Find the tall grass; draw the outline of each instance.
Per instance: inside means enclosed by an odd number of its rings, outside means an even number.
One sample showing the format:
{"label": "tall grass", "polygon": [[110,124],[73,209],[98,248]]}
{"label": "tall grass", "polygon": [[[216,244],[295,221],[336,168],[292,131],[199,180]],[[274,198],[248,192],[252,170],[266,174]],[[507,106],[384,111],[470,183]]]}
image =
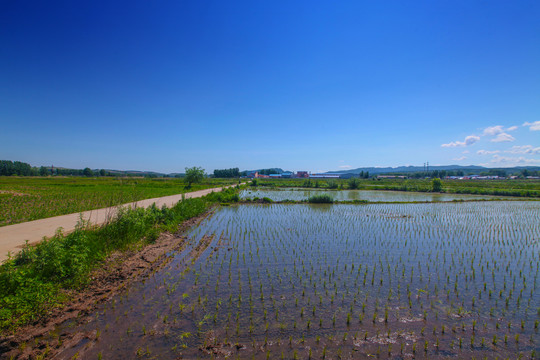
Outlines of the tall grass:
{"label": "tall grass", "polygon": [[322,194],[318,195],[314,195],[308,198],[308,202],[311,203],[333,203],[334,200],[333,199],[330,195],[326,194]]}

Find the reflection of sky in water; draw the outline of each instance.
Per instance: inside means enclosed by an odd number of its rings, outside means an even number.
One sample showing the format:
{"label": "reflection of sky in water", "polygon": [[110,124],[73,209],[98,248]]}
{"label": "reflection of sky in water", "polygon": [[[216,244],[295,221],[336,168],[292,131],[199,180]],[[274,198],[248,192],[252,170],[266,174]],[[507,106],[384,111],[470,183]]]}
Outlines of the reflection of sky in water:
{"label": "reflection of sky in water", "polygon": [[[263,205],[245,205],[222,207],[187,233],[188,243],[183,251],[169,253],[171,259],[144,281],[133,284],[111,302],[100,305],[92,321],[73,328],[63,327],[58,332],[99,331],[103,333],[98,342],[85,341],[61,355],[67,359],[80,351],[84,358],[95,359],[101,351],[104,359],[140,352],[162,359],[209,357],[200,351],[208,339],[215,338],[218,343],[242,344],[247,347],[232,352],[231,358],[267,358],[259,349],[268,338],[269,345],[264,347],[276,355],[297,350],[300,358],[307,358],[307,345],[318,351],[313,358],[321,358],[321,347],[314,339],[319,336],[331,355],[340,349],[370,353],[377,351],[378,343],[371,341],[354,348],[352,337],[355,333],[361,334],[414,333],[420,344],[440,342],[439,354],[452,354],[453,358],[469,358],[470,347],[459,349],[455,345],[459,338],[470,344],[473,322],[478,323],[477,339],[484,338],[490,343],[495,334],[500,340],[507,334],[513,343],[507,345],[479,347],[479,339],[474,351],[476,358],[512,358],[517,349],[529,354],[535,344],[529,345],[529,337],[538,338],[534,327],[540,302],[537,283],[538,234],[540,230],[539,202],[501,202],[480,203],[329,205],[325,204]],[[394,347],[399,349],[403,342],[406,354],[412,351],[412,342],[398,336]],[[513,339],[518,332],[523,339],[517,348]],[[198,245],[212,235],[212,240],[205,248]],[[349,336],[347,341],[331,341],[329,337],[342,338]],[[388,309],[389,322],[381,321]],[[443,325],[448,329],[445,335],[440,332]],[[423,327],[426,335],[417,336]],[[297,341],[304,336],[306,345]]]}
{"label": "reflection of sky in water", "polygon": [[297,189],[291,189],[269,190],[264,189],[254,190],[249,189],[241,191],[240,198],[259,198],[268,197],[274,201],[293,200],[297,201],[302,200],[307,200],[310,196],[324,194],[332,196],[334,200],[340,201],[366,200],[371,201],[392,202],[401,201],[405,202],[412,201],[418,201],[422,202],[431,201],[443,201],[484,199],[505,198],[503,197],[484,195],[423,193],[417,192],[384,191],[364,190],[343,190],[339,191],[335,190]]}

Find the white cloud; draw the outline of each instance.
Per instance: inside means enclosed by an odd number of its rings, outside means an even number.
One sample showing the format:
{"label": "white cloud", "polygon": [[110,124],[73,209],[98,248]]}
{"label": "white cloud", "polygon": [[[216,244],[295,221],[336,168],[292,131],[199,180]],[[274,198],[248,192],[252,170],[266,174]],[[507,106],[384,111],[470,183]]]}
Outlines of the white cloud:
{"label": "white cloud", "polygon": [[500,153],[500,151],[498,150],[489,151],[487,150],[478,150],[477,153],[479,155],[490,155]]}
{"label": "white cloud", "polygon": [[514,131],[518,129],[518,126],[512,126],[505,129],[502,125],[495,125],[497,126],[493,126],[485,128],[483,132],[483,136],[495,136],[505,132]]}
{"label": "white cloud", "polygon": [[451,142],[447,144],[442,144],[441,147],[460,147],[473,145],[475,143],[479,140],[480,140],[480,137],[473,135],[469,135],[471,136],[467,136],[463,142],[459,141]]}
{"label": "white cloud", "polygon": [[461,153],[466,154],[470,153],[470,151],[469,150],[465,150]]}
{"label": "white cloud", "polygon": [[505,153],[520,154],[528,154],[533,155],[540,154],[540,147],[536,147],[536,148],[531,145],[524,145],[522,146],[513,146],[511,149],[504,151]]}
{"label": "white cloud", "polygon": [[479,140],[480,140],[480,137],[473,135],[469,136],[468,135],[465,139],[465,145],[468,146],[472,145],[473,144]]}
{"label": "white cloud", "polygon": [[532,123],[526,122],[522,125],[524,126],[529,126],[529,129],[532,131],[540,131],[540,121],[536,121]]}
{"label": "white cloud", "polygon": [[498,155],[494,155],[491,161],[491,163],[493,163],[505,165],[510,166],[514,166],[522,164],[530,164],[534,165],[536,164],[540,164],[540,159],[530,159],[523,157],[506,157]]}
{"label": "white cloud", "polygon": [[503,127],[504,126],[498,125],[497,126],[493,126],[485,128],[483,132],[483,135],[486,136],[486,135],[493,136],[497,135],[503,132],[504,132]]}
{"label": "white cloud", "polygon": [[515,138],[511,135],[504,132],[500,133],[495,137],[495,138],[490,141],[492,142],[511,142],[515,140]]}
{"label": "white cloud", "polygon": [[342,165],[338,167],[344,169],[349,169],[353,167],[349,165]]}
{"label": "white cloud", "polygon": [[465,156],[461,156],[463,157],[454,158],[451,160],[458,161],[462,161],[468,158]]}

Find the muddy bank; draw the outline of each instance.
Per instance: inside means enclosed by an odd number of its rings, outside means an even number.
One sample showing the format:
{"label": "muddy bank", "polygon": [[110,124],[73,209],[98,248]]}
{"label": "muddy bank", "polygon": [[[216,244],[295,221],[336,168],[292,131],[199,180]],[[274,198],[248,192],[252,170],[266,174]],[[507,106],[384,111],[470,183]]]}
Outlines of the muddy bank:
{"label": "muddy bank", "polygon": [[[123,252],[115,252],[104,262],[96,266],[96,270],[90,276],[90,283],[81,290],[72,290],[63,292],[69,300],[60,307],[52,310],[48,314],[31,325],[21,328],[14,334],[3,334],[0,338],[0,359],[19,359],[52,358],[56,354],[85,338],[90,339],[95,338],[98,334],[55,334],[57,326],[68,321],[78,324],[85,323],[89,314],[99,305],[107,302],[131,284],[140,281],[151,274],[157,271],[171,259],[174,253],[182,250],[186,245],[187,239],[184,233],[212,214],[215,207],[201,215],[183,222],[175,234],[164,233],[153,243]],[[39,339],[43,337],[50,339],[47,341]],[[50,341],[51,336],[57,340]]]}

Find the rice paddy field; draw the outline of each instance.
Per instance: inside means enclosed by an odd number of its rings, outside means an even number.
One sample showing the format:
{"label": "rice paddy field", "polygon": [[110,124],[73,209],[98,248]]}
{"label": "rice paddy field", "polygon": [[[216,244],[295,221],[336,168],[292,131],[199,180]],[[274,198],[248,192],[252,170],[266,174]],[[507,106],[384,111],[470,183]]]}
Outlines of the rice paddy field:
{"label": "rice paddy field", "polygon": [[76,346],[61,353],[58,358],[148,358],[171,359],[181,358],[330,359],[376,358],[391,359],[498,359],[537,358],[539,351],[540,292],[538,280],[540,261],[540,202],[501,201],[493,202],[346,205],[304,204],[236,205],[219,208],[214,214],[189,232],[189,243],[182,251],[168,254],[168,261],[147,280],[129,288],[110,303],[101,306],[84,325],[66,324],[52,333],[51,339],[70,332],[88,334]]}
{"label": "rice paddy field", "polygon": [[336,201],[354,201],[385,202],[440,202],[447,201],[476,200],[513,199],[512,197],[507,197],[484,195],[452,194],[442,193],[415,192],[395,191],[350,190],[330,190],[289,188],[271,189],[258,188],[254,189],[245,189],[240,194],[241,199],[269,198],[274,201],[285,201],[289,200],[296,201],[308,200],[312,196],[326,194],[330,196]]}
{"label": "rice paddy field", "polygon": [[185,184],[181,179],[114,178],[110,177],[94,178],[72,177],[0,177],[0,226],[8,225],[50,217],[113,206],[145,199],[164,196],[232,184],[235,180],[209,179],[200,184],[194,184],[190,189],[186,189]]}
{"label": "rice paddy field", "polygon": [[[479,180],[450,180],[444,179],[442,185],[443,192],[450,194],[490,195],[502,197],[540,198],[540,180],[536,179],[517,179]],[[388,190],[421,192],[427,192],[431,191],[431,179],[372,179],[355,179],[356,183],[356,189],[361,190]],[[276,188],[331,188],[331,184],[344,189],[350,189],[349,180],[341,179],[257,179],[259,187]]]}

